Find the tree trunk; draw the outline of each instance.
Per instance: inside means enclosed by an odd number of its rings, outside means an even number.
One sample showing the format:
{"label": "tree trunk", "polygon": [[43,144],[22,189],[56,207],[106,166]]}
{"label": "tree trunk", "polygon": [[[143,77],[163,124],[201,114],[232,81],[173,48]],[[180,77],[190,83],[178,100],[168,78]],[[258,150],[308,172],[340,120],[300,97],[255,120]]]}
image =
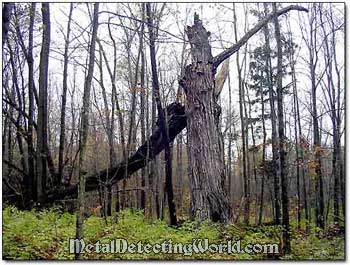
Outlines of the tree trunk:
{"label": "tree trunk", "polygon": [[[99,65],[100,79],[100,85],[102,90],[102,94],[104,105],[104,109],[106,124],[104,127],[107,135],[109,151],[109,161],[108,165],[110,169],[115,166],[116,156],[114,149],[114,145],[113,134],[114,128],[112,120],[113,116],[114,108],[112,108],[112,116],[110,120],[110,111],[108,105],[106,90],[104,84],[103,69],[102,50],[102,46],[98,40],[97,40],[99,44],[100,48],[100,61]],[[111,193],[112,187],[107,187],[104,191],[104,207],[105,217],[111,214],[112,210]],[[113,107],[113,99],[114,93],[112,88],[112,105]],[[107,180],[108,183],[108,177]],[[97,106],[97,101],[96,104]]]}
{"label": "tree trunk", "polygon": [[[244,95],[243,84],[241,76],[241,70],[239,58],[239,52],[237,52],[236,57],[236,63],[238,71],[239,96],[239,109],[240,115],[241,131],[242,153],[242,171],[244,186],[244,221],[247,226],[249,224],[250,206],[250,188],[247,171],[247,163],[246,140],[246,126],[244,120],[244,107],[243,109]],[[237,33],[237,20],[235,11],[234,7],[234,19],[235,41],[237,42],[238,38]]]}
{"label": "tree trunk", "polygon": [[177,148],[176,152],[177,156],[176,161],[177,161],[176,172],[178,173],[176,173],[178,180],[178,188],[179,196],[178,203],[178,207],[180,214],[180,216],[183,216],[183,200],[184,188],[183,184],[184,180],[183,175],[183,137],[182,133],[180,133],[178,138],[177,139]]}
{"label": "tree trunk", "polygon": [[37,176],[36,174],[37,193],[38,201],[42,201],[45,194],[46,189],[47,173],[47,153],[48,149],[47,144],[47,105],[48,73],[49,55],[51,26],[50,25],[50,11],[48,3],[42,3],[43,28],[42,47],[40,56],[39,77],[39,90],[38,113],[37,124],[38,128],[37,133]]}
{"label": "tree trunk", "polygon": [[[139,50],[137,62],[138,63],[140,58],[141,67],[140,65],[140,83],[139,87],[140,91],[140,120],[141,138],[141,142],[144,142],[146,140],[145,123],[145,66],[144,43],[144,23],[141,23],[141,28],[138,32],[139,38]],[[137,195],[137,200],[139,204],[139,208],[144,209],[145,211],[146,203],[146,197],[145,182],[146,168],[141,168],[140,182],[140,186],[144,188],[137,192],[136,197]],[[145,22],[145,4],[141,2],[141,20]],[[135,143],[136,141],[136,129],[134,133]],[[135,76],[135,90],[136,88],[136,82],[137,76]],[[138,72],[138,65],[136,68]]]}
{"label": "tree trunk", "polygon": [[[332,32],[329,41],[328,38],[327,31],[322,16],[322,10],[320,10],[320,20],[323,33],[325,37],[324,46],[324,56],[325,64],[328,68],[327,75],[327,84],[326,89],[328,93],[328,105],[330,113],[330,117],[332,122],[333,144],[332,165],[332,173],[334,181],[333,195],[334,211],[334,223],[338,224],[340,220],[340,200],[341,194],[340,189],[341,179],[341,169],[340,156],[341,152],[340,131],[341,120],[340,113],[340,93],[341,89],[340,84],[341,80],[339,66],[337,62],[336,43],[336,31],[333,19],[333,12],[330,8],[328,22]],[[334,83],[332,63],[334,62],[334,68],[337,78],[337,84]]]}
{"label": "tree trunk", "polygon": [[[81,124],[79,134],[79,161],[78,170],[79,174],[78,195],[78,213],[76,223],[76,239],[83,239],[83,228],[85,205],[85,187],[86,185],[84,165],[83,165],[85,158],[87,138],[89,129],[88,124],[89,120],[90,98],[90,92],[91,88],[94,69],[96,38],[97,40],[98,21],[98,17],[99,3],[94,3],[94,12],[92,24],[92,34],[89,53],[89,58],[88,73],[84,84],[83,107],[81,117]],[[75,254],[75,259],[81,259],[82,257],[80,251]]]}
{"label": "tree trunk", "polygon": [[66,101],[68,86],[68,65],[69,57],[68,59],[69,46],[69,42],[71,21],[73,9],[73,5],[71,2],[68,20],[66,37],[65,42],[64,58],[63,79],[63,87],[61,111],[60,129],[59,150],[59,156],[58,175],[54,183],[55,183],[56,186],[59,186],[62,180],[64,163],[64,158],[65,138],[66,140],[65,133],[66,110]]}
{"label": "tree trunk", "polygon": [[233,165],[234,161],[232,158],[232,140],[233,136],[232,129],[233,124],[232,109],[232,93],[231,82],[229,72],[227,77],[228,79],[229,97],[228,118],[229,130],[228,135],[229,133],[228,140],[228,156],[227,167],[228,181],[228,185],[227,190],[230,204],[232,201],[232,186],[233,174],[234,170],[232,170],[232,163]]}
{"label": "tree trunk", "polygon": [[[159,205],[157,185],[158,176],[159,158],[156,157],[150,164],[149,181],[150,187],[152,191],[151,194],[152,194],[150,199],[151,203],[155,207],[151,207],[151,214],[153,210],[156,214],[157,218],[159,218],[159,209],[158,205]],[[153,131],[156,127],[156,121],[157,123],[156,116],[156,102],[153,93],[151,93],[151,99],[152,97],[151,104],[151,130]],[[148,158],[150,157],[150,153],[148,150],[147,155],[148,153]]]}
{"label": "tree trunk", "polygon": [[294,125],[295,145],[295,161],[297,172],[296,170],[297,190],[297,223],[298,229],[300,229],[301,215],[301,202],[300,181],[300,164],[301,160],[299,157],[300,149],[299,151],[300,141],[298,135],[298,124],[297,126],[298,120],[297,115],[297,111],[296,107],[298,98],[297,98],[295,73],[294,66],[292,66],[293,89],[294,117]]}
{"label": "tree trunk", "polygon": [[151,68],[152,72],[152,79],[153,93],[156,101],[159,119],[160,125],[162,132],[165,137],[165,161],[166,159],[165,171],[166,177],[165,186],[167,197],[169,212],[170,225],[177,225],[176,212],[173,192],[172,179],[172,159],[170,145],[169,136],[169,132],[167,126],[166,120],[166,116],[161,104],[159,83],[157,74],[157,70],[155,48],[155,40],[153,24],[153,14],[151,14],[151,4],[147,2],[146,6],[147,18],[149,31],[150,43]]}
{"label": "tree trunk", "polygon": [[[317,110],[317,97],[316,92],[317,88],[316,81],[316,72],[315,74],[317,60],[318,60],[316,48],[316,30],[311,23],[310,34],[310,47],[308,47],[309,51],[309,61],[311,84],[311,90],[312,110],[313,130],[313,134],[314,154],[316,167],[315,170],[316,175],[315,182],[315,189],[316,195],[315,204],[315,222],[318,227],[324,228],[324,202],[323,185],[323,181],[321,159],[320,153],[321,149],[321,144],[320,140],[318,119]],[[313,4],[313,14],[311,14],[316,16],[316,6],[317,5]]]}
{"label": "tree trunk", "polygon": [[265,122],[265,111],[264,92],[262,87],[261,85],[260,97],[261,95],[262,113],[262,118],[263,136],[263,140],[262,159],[262,173],[261,182],[260,201],[260,208],[259,213],[258,224],[261,225],[262,223],[263,212],[264,194],[265,177],[266,169],[265,165],[266,155],[266,135],[267,137]]}
{"label": "tree trunk", "polygon": [[[22,51],[25,55],[28,65],[28,96],[29,100],[28,113],[28,135],[27,139],[28,159],[28,179],[25,184],[27,192],[26,197],[27,198],[26,203],[28,207],[31,201],[37,201],[37,189],[36,178],[35,165],[34,163],[36,154],[34,148],[34,135],[33,133],[35,125],[34,124],[34,99],[38,102],[38,97],[34,81],[34,70],[33,47],[33,41],[35,13],[35,8],[36,4],[32,2],[30,10],[30,14],[28,34],[28,51],[26,48],[23,40],[22,33],[20,29],[20,24],[16,23],[15,29]],[[18,19],[18,16],[16,12],[16,6],[14,6],[16,19]]]}
{"label": "tree trunk", "polygon": [[[295,92],[296,104],[297,125],[299,138],[300,150],[301,154],[300,155],[300,161],[304,161],[302,163],[302,168],[301,174],[302,172],[303,190],[303,200],[304,206],[305,218],[307,222],[306,226],[306,230],[308,233],[310,226],[311,221],[310,219],[311,217],[309,213],[309,207],[308,200],[309,200],[308,196],[306,179],[305,172],[306,171],[305,166],[305,153],[304,148],[301,143],[302,136],[301,121],[299,106],[298,92],[296,88]],[[294,70],[292,73],[296,74],[295,73]]]}
{"label": "tree trunk", "polygon": [[[113,36],[110,24],[108,24],[108,30],[109,36],[113,44],[113,71],[109,65],[107,57],[103,49],[103,46],[100,46],[103,54],[112,85],[112,111],[111,124],[110,131],[114,132],[114,112],[116,108],[118,120],[120,135],[120,140],[122,148],[122,159],[125,160],[126,158],[125,135],[124,137],[124,121],[122,112],[119,105],[119,101],[116,87],[115,82],[116,77],[117,59],[117,48],[116,42]],[[116,154],[113,146],[111,149],[111,145],[113,145],[113,137],[110,142],[110,155],[112,155],[110,162],[110,166],[115,166],[114,164],[116,161]],[[119,192],[111,199],[116,201],[116,210],[120,210],[121,201],[120,199],[121,197]],[[118,184],[114,188],[118,190]]]}
{"label": "tree trunk", "polygon": [[[23,131],[25,126],[23,122],[23,113],[25,113],[25,107],[23,103],[19,86],[18,81],[20,79],[18,75],[18,71],[22,72],[21,71],[21,66],[18,62],[14,57],[15,54],[12,49],[9,41],[7,41],[7,46],[9,50],[10,58],[10,62],[12,70],[12,90],[13,102],[15,102],[16,95],[17,97],[18,105],[17,118],[12,118],[14,123],[16,124],[16,136],[18,147],[19,155],[23,172],[27,173],[27,166],[24,152],[23,141],[21,131]],[[23,189],[26,196],[28,192],[27,188],[30,181],[30,176],[23,176]],[[23,201],[23,205],[28,206],[25,198]]]}
{"label": "tree trunk", "polygon": [[192,64],[185,67],[185,74],[181,82],[187,96],[186,112],[191,113],[187,118],[187,126],[189,153],[189,163],[191,177],[192,207],[191,211],[193,216],[201,220],[209,219],[213,221],[228,222],[231,217],[231,210],[226,193],[224,189],[224,167],[220,135],[220,131],[218,125],[220,113],[220,107],[217,103],[217,99],[215,95],[215,70],[212,64],[213,59],[208,39],[208,33],[203,26],[196,13],[193,27],[187,27],[186,33],[191,44]]}
{"label": "tree trunk", "polygon": [[[278,167],[278,159],[279,159],[277,147],[278,139],[276,122],[275,103],[275,99],[272,81],[272,72],[271,57],[266,55],[266,72],[268,81],[269,91],[269,97],[271,117],[272,135],[272,142],[273,166],[272,166],[274,186],[274,198],[275,224],[280,224],[281,220],[280,219],[281,214],[280,201],[280,184],[279,173],[277,169]],[[265,45],[268,53],[271,51],[270,46],[269,34],[267,25],[265,25],[264,28]],[[268,13],[267,8],[267,3],[264,3],[265,15],[269,14]]]}
{"label": "tree trunk", "polygon": [[[299,230],[301,227],[301,201],[300,178],[300,170],[301,172],[300,164],[304,162],[300,155],[300,140],[301,134],[298,135],[298,120],[300,123],[299,111],[298,107],[297,86],[297,82],[295,70],[295,65],[294,50],[293,45],[290,50],[288,55],[289,63],[291,68],[291,72],[293,92],[293,110],[294,126],[295,148],[295,162],[296,166],[297,196],[297,226]],[[289,41],[293,44],[292,34]],[[289,32],[291,33],[289,21],[288,24]]]}
{"label": "tree trunk", "polygon": [[36,193],[35,172],[35,166],[34,162],[35,156],[33,133],[34,129],[34,111],[35,113],[34,106],[34,70],[33,47],[33,34],[36,4],[32,2],[30,13],[31,11],[29,30],[29,35],[28,54],[27,59],[28,57],[28,95],[29,101],[28,112],[29,114],[28,123],[28,180],[27,186],[28,194],[27,195],[28,201],[37,199]]}
{"label": "tree trunk", "polygon": [[[255,220],[257,224],[258,218],[258,194],[258,190],[257,173],[257,169],[255,152],[256,142],[255,140],[253,123],[254,122],[250,121],[250,127],[251,134],[253,147],[251,150],[252,150],[253,170],[254,179],[255,185]],[[251,113],[251,103],[248,88],[246,85],[247,89],[247,94],[249,114],[248,119],[251,120],[252,116]],[[249,148],[248,150],[248,156],[249,154]],[[248,128],[247,131],[248,133]]]}
{"label": "tree trunk", "polygon": [[[141,58],[141,67],[140,80],[141,84],[140,103],[140,117],[141,137],[141,141],[142,143],[146,141],[145,111],[146,105],[145,107],[146,97],[145,92],[146,88],[145,83],[145,61],[144,48],[143,41],[144,27],[144,23],[142,23],[141,28],[140,40]],[[140,203],[141,209],[145,210],[146,206],[146,199],[148,192],[146,194],[146,189],[142,190],[141,192]],[[148,169],[142,168],[141,175],[141,187],[146,188],[146,183],[145,178],[147,170]],[[142,3],[142,21],[146,20],[145,19],[145,5],[146,4]]]}
{"label": "tree trunk", "polygon": [[[136,114],[137,100],[136,94],[139,70],[139,64],[142,46],[139,45],[139,47],[135,64],[135,68],[134,77],[132,75],[132,53],[131,49],[133,38],[134,37],[130,35],[127,27],[123,27],[124,32],[126,37],[125,47],[127,51],[128,79],[131,92],[131,105],[130,114],[127,143],[126,148],[126,157],[129,157],[130,151],[134,151],[135,145],[136,125],[135,118]],[[128,200],[130,202],[126,192],[123,192],[121,198],[121,203],[125,208]],[[123,180],[123,189],[126,190],[126,179],[129,173],[125,172],[125,180]],[[139,39],[140,44],[142,44],[142,38]],[[124,25],[122,20],[120,17],[121,24]],[[141,26],[143,29],[143,22]],[[140,35],[144,35],[141,32]]]}
{"label": "tree trunk", "polygon": [[[275,30],[275,34],[277,45],[277,96],[278,118],[279,149],[279,155],[281,183],[282,199],[282,215],[283,237],[283,253],[288,255],[291,251],[290,235],[289,214],[289,209],[288,186],[288,181],[286,172],[285,155],[285,141],[284,128],[283,101],[282,66],[282,45],[280,33],[280,27],[277,15],[274,19]],[[276,2],[273,5],[274,12],[276,12]]]}

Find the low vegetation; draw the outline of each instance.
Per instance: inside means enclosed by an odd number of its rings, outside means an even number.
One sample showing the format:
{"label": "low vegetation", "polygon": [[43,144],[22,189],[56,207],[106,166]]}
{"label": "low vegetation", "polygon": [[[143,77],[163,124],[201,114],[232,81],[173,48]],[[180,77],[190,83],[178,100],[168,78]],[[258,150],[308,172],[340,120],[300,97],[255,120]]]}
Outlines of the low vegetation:
{"label": "low vegetation", "polygon": [[[84,238],[86,242],[94,243],[98,241],[105,243],[112,239],[123,238],[129,242],[160,243],[166,240],[170,240],[174,243],[191,243],[194,238],[207,238],[210,243],[215,243],[240,240],[242,246],[251,243],[276,243],[281,244],[281,233],[280,228],[275,226],[247,227],[238,224],[222,225],[210,222],[186,221],[176,227],[169,227],[166,222],[159,220],[146,220],[142,211],[133,209],[125,209],[113,217],[104,218],[92,216],[86,219],[84,226],[85,233]],[[20,260],[37,259],[50,259],[69,260],[74,259],[74,255],[69,253],[68,245],[69,239],[75,237],[75,228],[76,216],[55,208],[38,211],[21,211],[14,207],[8,207],[3,209],[3,258]],[[290,255],[284,256],[265,254],[248,254],[244,253],[234,254],[223,254],[206,252],[185,256],[181,254],[132,254],[128,253],[122,254],[102,254],[92,253],[83,255],[83,259],[161,259],[165,260],[176,259],[236,259],[240,260],[261,259],[284,259],[303,260],[318,259],[322,260],[331,259],[344,259],[344,235],[340,233],[333,227],[329,227],[327,237],[318,228],[312,227],[308,236],[303,229],[297,230],[296,225],[292,223],[292,251]]]}

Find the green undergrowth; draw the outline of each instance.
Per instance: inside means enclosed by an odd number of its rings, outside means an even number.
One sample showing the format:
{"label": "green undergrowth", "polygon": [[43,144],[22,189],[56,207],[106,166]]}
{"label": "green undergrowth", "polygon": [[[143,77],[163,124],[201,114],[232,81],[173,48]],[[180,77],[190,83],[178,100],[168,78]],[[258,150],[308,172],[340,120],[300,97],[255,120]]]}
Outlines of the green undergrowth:
{"label": "green undergrowth", "polygon": [[[281,230],[273,226],[255,227],[245,227],[241,225],[221,225],[208,222],[186,221],[177,227],[170,227],[162,220],[146,220],[141,210],[125,209],[116,216],[106,219],[93,216],[87,218],[84,224],[84,240],[88,243],[107,243],[114,239],[122,238],[131,243],[136,243],[140,241],[144,244],[153,244],[171,240],[172,243],[192,243],[193,239],[208,239],[209,244],[214,243],[224,243],[230,240],[234,242],[239,240],[242,248],[248,244],[278,243],[280,247]],[[21,211],[14,207],[3,208],[3,258],[20,260],[37,259],[57,259],[62,260],[73,259],[74,255],[69,253],[68,243],[70,238],[74,238],[75,232],[75,216],[55,208],[38,211]],[[295,260],[324,259],[344,259],[344,235],[325,236],[312,226],[309,236],[298,230],[292,224],[292,254],[282,256],[278,254],[218,253],[207,251],[203,253],[193,253],[193,255],[154,253],[147,254],[129,253],[83,253],[83,259],[162,259],[166,260],[173,259],[228,259],[244,260],[255,259],[290,259]]]}

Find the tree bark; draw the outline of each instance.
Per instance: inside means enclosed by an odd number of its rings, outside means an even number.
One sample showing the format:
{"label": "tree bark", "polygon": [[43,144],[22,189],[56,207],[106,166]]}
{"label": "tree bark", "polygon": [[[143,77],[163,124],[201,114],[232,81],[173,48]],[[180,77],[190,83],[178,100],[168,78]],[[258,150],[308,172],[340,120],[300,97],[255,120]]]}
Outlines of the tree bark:
{"label": "tree bark", "polygon": [[40,56],[39,77],[39,90],[38,113],[37,124],[38,128],[37,133],[37,171],[36,177],[37,193],[38,201],[42,201],[46,190],[47,170],[47,153],[48,149],[47,144],[47,105],[48,73],[49,55],[51,27],[50,24],[50,11],[48,3],[42,3],[43,28],[42,47]]}
{"label": "tree bark", "polygon": [[218,126],[221,109],[217,102],[217,98],[215,95],[215,70],[212,63],[213,59],[208,39],[209,34],[205,29],[199,19],[197,14],[195,14],[194,21],[194,25],[186,28],[186,33],[191,44],[192,64],[185,67],[185,74],[180,83],[184,89],[187,96],[186,112],[190,114],[187,119],[188,146],[189,154],[189,163],[191,178],[192,206],[191,212],[193,216],[201,220],[209,219],[213,221],[228,222],[231,217],[231,210],[224,186],[224,172],[225,170],[223,160],[219,126]]}

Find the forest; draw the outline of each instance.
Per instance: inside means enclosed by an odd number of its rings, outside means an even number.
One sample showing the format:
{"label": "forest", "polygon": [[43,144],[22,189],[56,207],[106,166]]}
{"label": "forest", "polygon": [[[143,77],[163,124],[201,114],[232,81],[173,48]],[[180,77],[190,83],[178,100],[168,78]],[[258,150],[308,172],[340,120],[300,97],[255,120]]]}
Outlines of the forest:
{"label": "forest", "polygon": [[[214,260],[345,260],[345,3],[339,3],[126,3],[14,3],[4,2],[2,6],[2,222],[3,260],[70,260],[75,259],[140,260],[179,260],[185,259]],[[157,251],[155,245],[185,246],[202,239],[212,243],[207,251],[190,253]],[[126,252],[100,251],[81,251],[85,245],[97,246],[110,244],[117,238],[131,243]],[[219,251],[217,246],[237,241],[244,250],[233,253]],[[137,243],[154,245],[152,252],[135,252],[130,247]],[[261,251],[268,244],[276,244],[278,251],[268,253]],[[249,252],[247,246],[253,246],[254,252]]]}

